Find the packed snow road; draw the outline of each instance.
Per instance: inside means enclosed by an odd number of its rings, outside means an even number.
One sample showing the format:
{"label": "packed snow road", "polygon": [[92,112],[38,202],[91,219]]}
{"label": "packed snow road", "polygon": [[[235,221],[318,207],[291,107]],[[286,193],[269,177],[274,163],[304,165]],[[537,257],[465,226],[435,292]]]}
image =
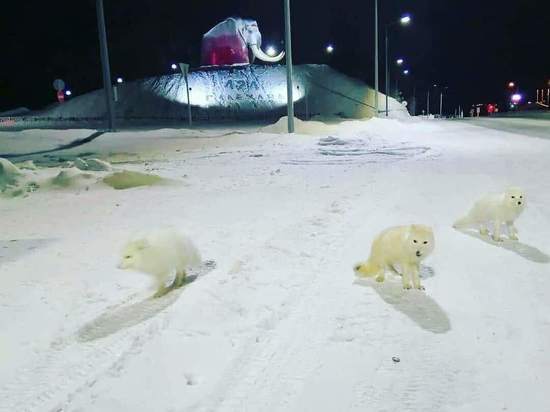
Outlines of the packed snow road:
{"label": "packed snow road", "polygon": [[[105,135],[86,145],[58,154],[63,158],[90,153],[119,165],[177,180],[176,184],[120,190],[99,186],[87,189],[39,190],[25,198],[1,199],[2,233],[0,243],[0,411],[407,411],[542,411],[550,408],[545,392],[550,384],[550,239],[549,140],[505,133],[456,122],[376,119],[327,127],[317,124],[299,126],[309,134],[275,134],[276,127],[255,133],[195,136],[171,130],[121,135]],[[194,281],[158,300],[149,300],[148,277],[116,269],[119,249],[133,231],[172,224],[192,236],[205,258],[217,261],[197,273]],[[384,284],[354,278],[353,265],[367,257],[373,237],[388,226],[421,222],[434,228],[436,247],[422,269],[424,291],[403,291],[399,278],[389,274]],[[483,193],[502,190],[510,184],[524,188],[528,205],[517,223],[520,241],[500,244],[453,230],[451,225]]]}
{"label": "packed snow road", "polygon": [[535,137],[545,138],[550,139],[550,116],[538,118],[520,117],[487,117],[467,119],[469,123],[474,125],[492,129],[502,131]]}

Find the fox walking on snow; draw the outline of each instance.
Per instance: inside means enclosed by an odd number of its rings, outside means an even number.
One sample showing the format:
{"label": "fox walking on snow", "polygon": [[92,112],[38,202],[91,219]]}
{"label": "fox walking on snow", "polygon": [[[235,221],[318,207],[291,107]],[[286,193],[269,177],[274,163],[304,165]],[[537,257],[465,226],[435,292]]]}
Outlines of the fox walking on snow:
{"label": "fox walking on snow", "polygon": [[456,229],[461,229],[472,228],[479,229],[480,234],[485,235],[489,234],[489,227],[493,227],[492,234],[493,241],[501,241],[501,226],[505,224],[508,231],[508,237],[513,240],[518,240],[517,231],[514,225],[514,222],[524,210],[525,204],[525,196],[522,190],[516,187],[510,187],[503,193],[486,195],[476,202],[467,215],[455,222],[453,226]]}
{"label": "fox walking on snow", "polygon": [[[200,254],[190,239],[171,229],[164,229],[151,232],[139,238],[129,241],[123,249],[122,257],[118,267],[122,269],[129,269],[148,274],[154,277],[157,290],[154,296],[159,297],[164,295],[171,290],[182,286],[185,282],[186,270],[190,268],[198,266],[201,262]],[[174,281],[169,286],[165,286],[172,276]]]}

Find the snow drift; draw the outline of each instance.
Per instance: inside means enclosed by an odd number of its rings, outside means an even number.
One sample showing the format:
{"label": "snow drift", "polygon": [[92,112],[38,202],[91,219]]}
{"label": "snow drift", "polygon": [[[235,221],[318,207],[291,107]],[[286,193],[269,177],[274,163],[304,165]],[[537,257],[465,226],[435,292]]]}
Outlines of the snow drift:
{"label": "snow drift", "polygon": [[[251,65],[247,66],[214,70],[204,69],[193,71],[189,75],[190,101],[194,120],[213,120],[218,121],[240,119],[276,119],[286,114],[286,68],[281,65]],[[374,90],[361,81],[347,76],[325,65],[295,65],[293,94],[296,115],[308,119],[314,116],[348,118],[371,118],[374,114]],[[116,116],[122,123],[181,121],[187,119],[187,97],[184,77],[180,74],[171,74],[125,83],[117,86]],[[97,90],[74,98],[62,104],[57,104],[45,110],[35,113],[35,117],[64,120],[101,119],[105,113],[105,102],[102,90]],[[390,97],[390,117],[409,116],[406,107]],[[385,96],[379,92],[379,102],[383,101]]]}

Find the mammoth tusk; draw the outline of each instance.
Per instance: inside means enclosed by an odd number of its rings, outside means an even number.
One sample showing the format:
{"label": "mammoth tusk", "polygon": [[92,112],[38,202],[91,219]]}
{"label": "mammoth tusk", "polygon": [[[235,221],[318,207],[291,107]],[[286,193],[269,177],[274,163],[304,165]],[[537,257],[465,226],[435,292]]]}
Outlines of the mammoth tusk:
{"label": "mammoth tusk", "polygon": [[251,44],[250,47],[255,57],[263,61],[270,62],[277,62],[281,60],[284,56],[285,55],[284,51],[282,51],[276,56],[270,56],[265,53],[255,44]]}

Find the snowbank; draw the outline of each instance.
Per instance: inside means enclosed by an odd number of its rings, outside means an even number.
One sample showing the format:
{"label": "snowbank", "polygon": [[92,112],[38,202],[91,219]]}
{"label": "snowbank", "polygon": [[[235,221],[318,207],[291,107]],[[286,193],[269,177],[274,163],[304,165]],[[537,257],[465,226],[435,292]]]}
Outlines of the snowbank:
{"label": "snowbank", "polygon": [[[337,130],[337,126],[331,126],[319,121],[309,120],[311,121],[304,121],[296,117],[294,119],[295,133],[313,135],[324,135]],[[282,116],[276,123],[262,128],[262,132],[267,133],[287,133],[288,129],[288,116]]]}
{"label": "snowbank", "polygon": [[149,186],[166,184],[172,182],[154,174],[125,170],[114,170],[108,162],[95,158],[83,159],[78,157],[73,161],[62,162],[52,166],[51,161],[48,167],[38,167],[31,160],[23,162],[20,169],[8,160],[0,158],[0,193],[6,198],[25,197],[36,191],[61,190],[68,190],[79,193],[81,189],[88,190],[92,188],[98,188],[103,184],[118,190],[126,189],[143,186]]}
{"label": "snowbank", "polygon": [[3,191],[7,188],[16,184],[18,178],[21,174],[21,171],[12,163],[6,159],[0,158],[0,191]]}
{"label": "snowbank", "polygon": [[[267,119],[282,117],[286,112],[286,71],[283,65],[251,65],[226,69],[200,69],[189,73],[190,100],[195,120]],[[363,82],[345,75],[325,65],[299,65],[294,68],[294,99],[296,116],[308,118],[315,116],[350,118],[371,118],[374,114],[374,91]],[[117,86],[118,100],[115,105],[116,116],[122,124],[148,122],[185,121],[187,114],[187,97],[184,80],[181,74],[172,74],[124,83]],[[102,91],[93,91],[34,114],[39,117],[53,119],[68,119],[97,120],[103,117],[105,112],[105,103]],[[408,113],[405,106],[390,97],[389,106],[391,117],[407,117]],[[381,92],[378,101],[383,102],[385,97]]]}

